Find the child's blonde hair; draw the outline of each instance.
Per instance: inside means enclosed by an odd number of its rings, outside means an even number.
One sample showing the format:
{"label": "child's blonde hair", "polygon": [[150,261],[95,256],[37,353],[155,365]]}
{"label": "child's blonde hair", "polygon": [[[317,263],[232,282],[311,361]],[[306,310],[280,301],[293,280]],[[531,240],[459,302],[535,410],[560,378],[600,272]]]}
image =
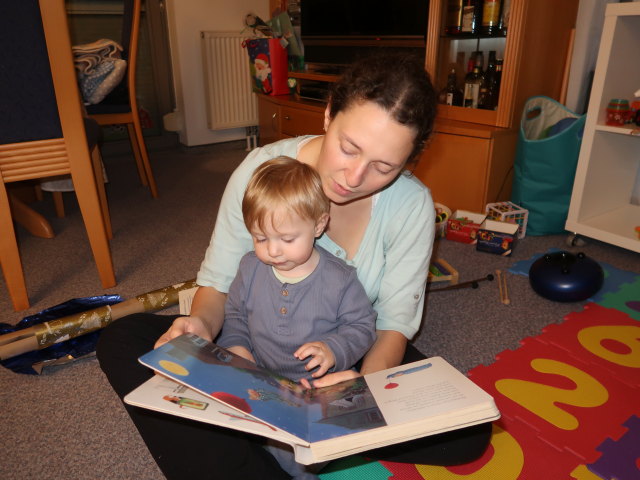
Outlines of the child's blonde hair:
{"label": "child's blonde hair", "polygon": [[282,209],[296,213],[299,217],[316,222],[325,214],[329,214],[330,202],[322,188],[322,183],[319,175],[313,168],[295,159],[285,156],[280,156],[264,163],[255,170],[248,184],[242,203],[242,211],[245,224],[249,231],[257,226],[260,230],[265,230],[265,222],[270,221],[273,226],[275,212]]}

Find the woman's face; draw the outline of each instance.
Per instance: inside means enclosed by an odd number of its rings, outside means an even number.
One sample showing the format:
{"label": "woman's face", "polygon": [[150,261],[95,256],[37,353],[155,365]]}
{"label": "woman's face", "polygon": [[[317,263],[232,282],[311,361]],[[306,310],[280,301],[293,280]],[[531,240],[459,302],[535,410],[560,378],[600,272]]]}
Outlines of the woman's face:
{"label": "woman's face", "polygon": [[414,130],[397,122],[383,109],[374,103],[366,101],[355,103],[349,108],[336,114],[334,118],[329,118],[329,107],[325,112],[325,124],[326,134],[315,167],[322,179],[324,191],[331,201],[337,204],[343,204],[372,194],[390,184],[403,169],[407,159],[413,149],[413,143],[416,134]]}

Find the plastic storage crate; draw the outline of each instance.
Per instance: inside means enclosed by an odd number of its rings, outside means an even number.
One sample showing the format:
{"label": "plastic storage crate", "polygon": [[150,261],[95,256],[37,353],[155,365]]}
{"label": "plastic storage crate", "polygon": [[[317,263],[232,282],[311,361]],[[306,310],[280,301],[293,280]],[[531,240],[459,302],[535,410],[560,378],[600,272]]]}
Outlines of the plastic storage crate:
{"label": "plastic storage crate", "polygon": [[504,202],[490,203],[486,205],[485,213],[487,214],[487,219],[500,221],[510,223],[516,223],[519,225],[517,239],[525,238],[528,216],[528,210],[521,207],[509,201]]}

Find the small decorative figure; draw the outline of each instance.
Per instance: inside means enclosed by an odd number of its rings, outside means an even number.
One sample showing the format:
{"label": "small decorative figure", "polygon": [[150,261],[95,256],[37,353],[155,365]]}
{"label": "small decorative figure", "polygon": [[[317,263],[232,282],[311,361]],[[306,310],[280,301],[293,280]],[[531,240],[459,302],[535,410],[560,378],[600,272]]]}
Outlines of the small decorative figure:
{"label": "small decorative figure", "polygon": [[269,63],[269,59],[267,55],[263,53],[261,53],[256,56],[255,63],[256,78],[261,82],[264,93],[269,94],[272,90],[270,80],[271,69]]}

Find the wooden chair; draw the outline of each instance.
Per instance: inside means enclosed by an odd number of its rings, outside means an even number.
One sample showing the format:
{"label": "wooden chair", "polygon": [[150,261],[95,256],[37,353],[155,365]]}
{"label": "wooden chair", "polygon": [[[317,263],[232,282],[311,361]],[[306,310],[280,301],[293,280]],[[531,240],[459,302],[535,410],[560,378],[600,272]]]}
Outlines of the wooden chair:
{"label": "wooden chair", "polygon": [[135,85],[141,12],[141,0],[124,0],[122,37],[121,42],[123,49],[122,56],[127,62],[127,70],[124,81],[99,104],[87,106],[87,113],[102,126],[126,124],[139,175],[142,184],[149,187],[153,198],[157,198],[158,194],[143,135],[136,98],[136,85]]}
{"label": "wooden chair", "polygon": [[97,184],[103,183],[101,167],[89,152],[79,93],[73,61],[64,0],[22,0],[18,2],[4,2],[0,8],[0,58],[3,65],[0,74],[0,170],[0,260],[9,293],[16,311],[28,309],[29,301],[11,211],[7,185],[12,182],[70,174],[72,179],[103,288],[114,287],[116,283],[104,215]]}

